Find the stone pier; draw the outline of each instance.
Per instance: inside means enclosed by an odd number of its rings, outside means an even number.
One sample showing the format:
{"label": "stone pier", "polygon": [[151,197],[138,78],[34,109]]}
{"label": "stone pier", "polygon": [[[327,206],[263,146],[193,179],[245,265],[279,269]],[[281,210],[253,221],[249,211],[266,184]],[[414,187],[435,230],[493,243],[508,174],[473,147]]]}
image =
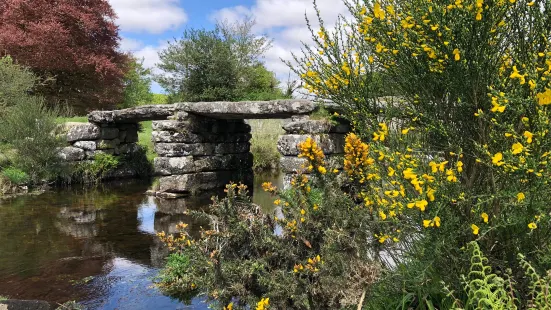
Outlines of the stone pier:
{"label": "stone pier", "polygon": [[308,166],[308,161],[304,158],[298,158],[299,153],[298,144],[305,141],[310,137],[315,141],[322,150],[325,155],[325,160],[329,167],[333,167],[338,169],[342,169],[345,140],[345,136],[350,130],[350,125],[344,120],[340,120],[331,122],[327,120],[311,120],[307,118],[301,118],[290,122],[283,126],[283,128],[286,134],[279,136],[278,149],[282,156],[280,160],[280,166],[284,175],[284,186],[288,187],[293,176],[299,172],[304,172],[308,173],[305,168]]}

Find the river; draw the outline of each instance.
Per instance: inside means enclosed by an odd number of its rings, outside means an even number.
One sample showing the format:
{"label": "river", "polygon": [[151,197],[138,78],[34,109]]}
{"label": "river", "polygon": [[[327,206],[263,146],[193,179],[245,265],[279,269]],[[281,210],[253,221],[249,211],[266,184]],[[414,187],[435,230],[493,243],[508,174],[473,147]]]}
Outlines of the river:
{"label": "river", "polygon": [[[209,204],[209,197],[169,201],[164,201],[144,194],[151,184],[140,181],[131,181],[104,184],[95,188],[74,187],[47,192],[37,196],[24,196],[11,199],[0,200],[0,295],[15,299],[45,300],[55,305],[74,300],[92,309],[209,309],[203,299],[195,298],[190,305],[185,305],[160,293],[153,285],[153,280],[164,263],[167,251],[154,234],[161,231],[171,232],[178,222],[188,223],[193,231],[198,232],[201,223],[192,223],[183,212],[186,208],[200,208]],[[255,179],[253,201],[267,210],[271,210],[273,198],[263,192],[260,185],[267,180],[281,185],[280,176],[258,175]]]}

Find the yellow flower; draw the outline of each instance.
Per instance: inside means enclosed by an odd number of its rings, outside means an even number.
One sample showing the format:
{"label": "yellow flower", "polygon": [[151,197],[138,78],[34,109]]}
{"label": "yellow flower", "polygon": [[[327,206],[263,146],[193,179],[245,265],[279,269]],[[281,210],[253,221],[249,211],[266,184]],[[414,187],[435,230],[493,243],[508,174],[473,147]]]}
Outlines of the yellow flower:
{"label": "yellow flower", "polygon": [[423,226],[426,228],[428,228],[430,225],[432,221],[430,220],[423,220]]}
{"label": "yellow flower", "polygon": [[436,216],[433,220],[434,224],[436,227],[440,227],[441,223],[441,221],[440,217]]}
{"label": "yellow flower", "polygon": [[379,216],[382,220],[386,220],[387,216],[383,211],[379,211]]}
{"label": "yellow flower", "polygon": [[523,146],[521,143],[518,142],[512,145],[512,154],[518,154],[522,152],[524,147]]}
{"label": "yellow flower", "polygon": [[479,227],[477,225],[473,224],[471,226],[473,234],[476,235],[480,234],[479,233]]}
{"label": "yellow flower", "polygon": [[263,310],[268,309],[269,305],[269,298],[262,298],[257,304],[256,310]]}
{"label": "yellow flower", "polygon": [[327,174],[325,173],[327,172],[325,167],[321,166],[319,166],[318,169],[319,173],[323,174]]}
{"label": "yellow flower", "polygon": [[520,85],[525,84],[525,75],[521,75],[518,70],[516,66],[513,66],[513,71],[510,76],[511,79],[515,79],[516,78],[520,80]]}
{"label": "yellow flower", "polygon": [[406,134],[408,133],[410,129],[408,128],[406,128],[402,130],[401,133],[405,135]]}
{"label": "yellow flower", "polygon": [[233,310],[233,302],[231,302],[231,303],[226,306],[228,307],[224,307],[224,310]]}
{"label": "yellow flower", "polygon": [[537,94],[536,97],[538,100],[538,104],[541,105],[547,105],[551,104],[551,89],[546,89],[546,91],[542,93]]}
{"label": "yellow flower", "polygon": [[527,140],[527,143],[532,143],[533,135],[531,132],[527,131],[525,131],[523,135]]}
{"label": "yellow flower", "polygon": [[384,20],[385,18],[385,12],[381,7],[380,3],[376,2],[373,7],[374,14],[375,18],[377,18],[381,20]]}
{"label": "yellow flower", "polygon": [[302,215],[303,215],[307,212],[303,209],[302,208],[300,212],[301,214]]}
{"label": "yellow flower", "polygon": [[533,222],[532,222],[528,224],[528,227],[532,230],[536,229],[537,228],[537,224]]}
{"label": "yellow flower", "polygon": [[489,217],[487,213],[482,213],[481,216],[482,220],[483,218],[484,223],[488,223]]}
{"label": "yellow flower", "polygon": [[423,200],[417,201],[415,202],[415,206],[421,210],[421,211],[425,211],[425,209],[428,204],[428,203],[424,198]]}
{"label": "yellow flower", "polygon": [[319,209],[319,206],[316,204],[313,205],[313,210],[315,211]]}
{"label": "yellow flower", "polygon": [[518,202],[522,202],[525,198],[525,194],[521,192],[520,191],[517,195],[517,200]]}
{"label": "yellow flower", "polygon": [[335,174],[339,173],[339,170],[338,169],[334,169],[333,172]]}
{"label": "yellow flower", "polygon": [[453,52],[455,61],[459,61],[460,59],[460,53],[459,49],[455,48]]}
{"label": "yellow flower", "polygon": [[281,200],[279,199],[275,200],[274,203],[275,205],[279,205],[281,202]]}
{"label": "yellow flower", "polygon": [[497,166],[500,166],[504,164],[503,160],[502,162],[503,157],[502,153],[498,152],[500,153],[496,153],[492,158],[492,163]]}

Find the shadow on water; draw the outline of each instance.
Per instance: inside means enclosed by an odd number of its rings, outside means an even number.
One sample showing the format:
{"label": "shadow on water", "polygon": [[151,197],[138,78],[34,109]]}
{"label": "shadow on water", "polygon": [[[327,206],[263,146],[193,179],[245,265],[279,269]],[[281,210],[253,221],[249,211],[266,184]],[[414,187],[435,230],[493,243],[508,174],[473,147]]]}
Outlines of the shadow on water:
{"label": "shadow on water", "polygon": [[[152,280],[164,263],[167,251],[154,234],[161,231],[174,232],[174,226],[180,222],[188,223],[193,234],[198,234],[203,223],[196,223],[184,213],[185,209],[206,207],[210,201],[209,196],[176,200],[162,200],[144,195],[150,183],[135,182],[110,183],[95,189],[72,188],[49,192],[36,196],[21,197],[0,201],[0,294],[16,299],[32,299],[45,300],[54,304],[77,300],[92,309],[207,309],[206,304],[199,299],[194,300],[192,305],[186,306],[162,294],[152,286]],[[278,175],[260,175],[255,178],[253,200],[265,210],[273,210],[273,197],[261,191],[261,183],[268,181],[278,185],[282,182]]]}

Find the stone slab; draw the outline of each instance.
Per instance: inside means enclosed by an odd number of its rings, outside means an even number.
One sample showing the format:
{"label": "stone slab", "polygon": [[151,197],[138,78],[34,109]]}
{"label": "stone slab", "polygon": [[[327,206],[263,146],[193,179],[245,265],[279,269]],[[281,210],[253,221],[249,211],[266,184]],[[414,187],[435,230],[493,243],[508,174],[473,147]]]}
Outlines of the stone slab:
{"label": "stone slab", "polygon": [[187,156],[185,157],[158,157],[154,159],[154,171],[156,175],[168,176],[171,175],[180,175],[195,172],[195,168],[193,156]]}
{"label": "stone slab", "polygon": [[302,142],[306,141],[307,137],[312,137],[325,154],[339,154],[344,153],[345,135],[343,134],[333,134],[311,135],[305,135],[292,134],[288,135],[283,135],[279,137],[277,148],[280,153],[285,156],[297,156],[299,152],[297,145]]}
{"label": "stone slab", "polygon": [[87,123],[80,123],[79,125],[74,125],[68,130],[67,137],[67,141],[71,143],[78,141],[87,141],[99,139],[101,135],[101,128],[95,124]]}
{"label": "stone slab", "polygon": [[70,162],[75,161],[80,161],[84,159],[85,157],[85,151],[82,149],[75,147],[70,147],[65,147],[60,149],[58,155],[62,160]]}
{"label": "stone slab", "polygon": [[333,124],[326,120],[301,120],[295,121],[285,124],[283,128],[287,133],[294,134],[310,134],[333,133],[346,133],[350,132],[350,126],[347,124]]}
{"label": "stone slab", "polygon": [[208,135],[201,135],[194,133],[186,131],[179,132],[173,131],[152,131],[152,141],[156,143],[195,143],[210,142],[214,142],[211,136],[209,140]]}
{"label": "stone slab", "polygon": [[216,145],[211,143],[195,143],[191,144],[183,143],[155,143],[155,151],[159,156],[164,157],[173,157],[196,156],[206,156],[214,154],[215,149]]}
{"label": "stone slab", "polygon": [[73,144],[74,148],[75,147],[82,149],[86,151],[94,151],[97,149],[96,142],[97,141],[78,141]]}
{"label": "stone slab", "polygon": [[88,114],[88,118],[90,122],[103,124],[110,123],[134,123],[151,120],[163,120],[174,114],[176,110],[176,105],[146,105],[133,108],[111,111],[94,111]]}
{"label": "stone slab", "polygon": [[200,172],[216,171],[225,170],[231,170],[248,169],[252,168],[253,162],[253,156],[249,153],[244,154],[231,154],[219,156],[215,156],[197,157],[194,160],[194,165],[195,171]]}
{"label": "stone slab", "polygon": [[102,127],[101,130],[101,139],[109,140],[113,139],[118,138],[119,134],[119,129],[114,127]]}
{"label": "stone slab", "polygon": [[230,171],[226,171],[222,172],[205,172],[181,175],[173,175],[159,178],[160,190],[161,192],[182,193],[190,193],[211,190],[222,187],[231,181],[234,174]]}
{"label": "stone slab", "polygon": [[215,145],[214,153],[217,154],[231,154],[248,153],[250,150],[250,143],[246,142],[242,143],[219,143]]}
{"label": "stone slab", "polygon": [[282,118],[289,118],[294,115],[301,114],[308,114],[314,112],[317,108],[316,104],[309,100],[300,100],[291,99],[287,100],[259,101],[227,102],[208,102],[186,103],[180,103],[176,104],[178,110],[181,110],[186,112],[219,119],[259,119]]}

